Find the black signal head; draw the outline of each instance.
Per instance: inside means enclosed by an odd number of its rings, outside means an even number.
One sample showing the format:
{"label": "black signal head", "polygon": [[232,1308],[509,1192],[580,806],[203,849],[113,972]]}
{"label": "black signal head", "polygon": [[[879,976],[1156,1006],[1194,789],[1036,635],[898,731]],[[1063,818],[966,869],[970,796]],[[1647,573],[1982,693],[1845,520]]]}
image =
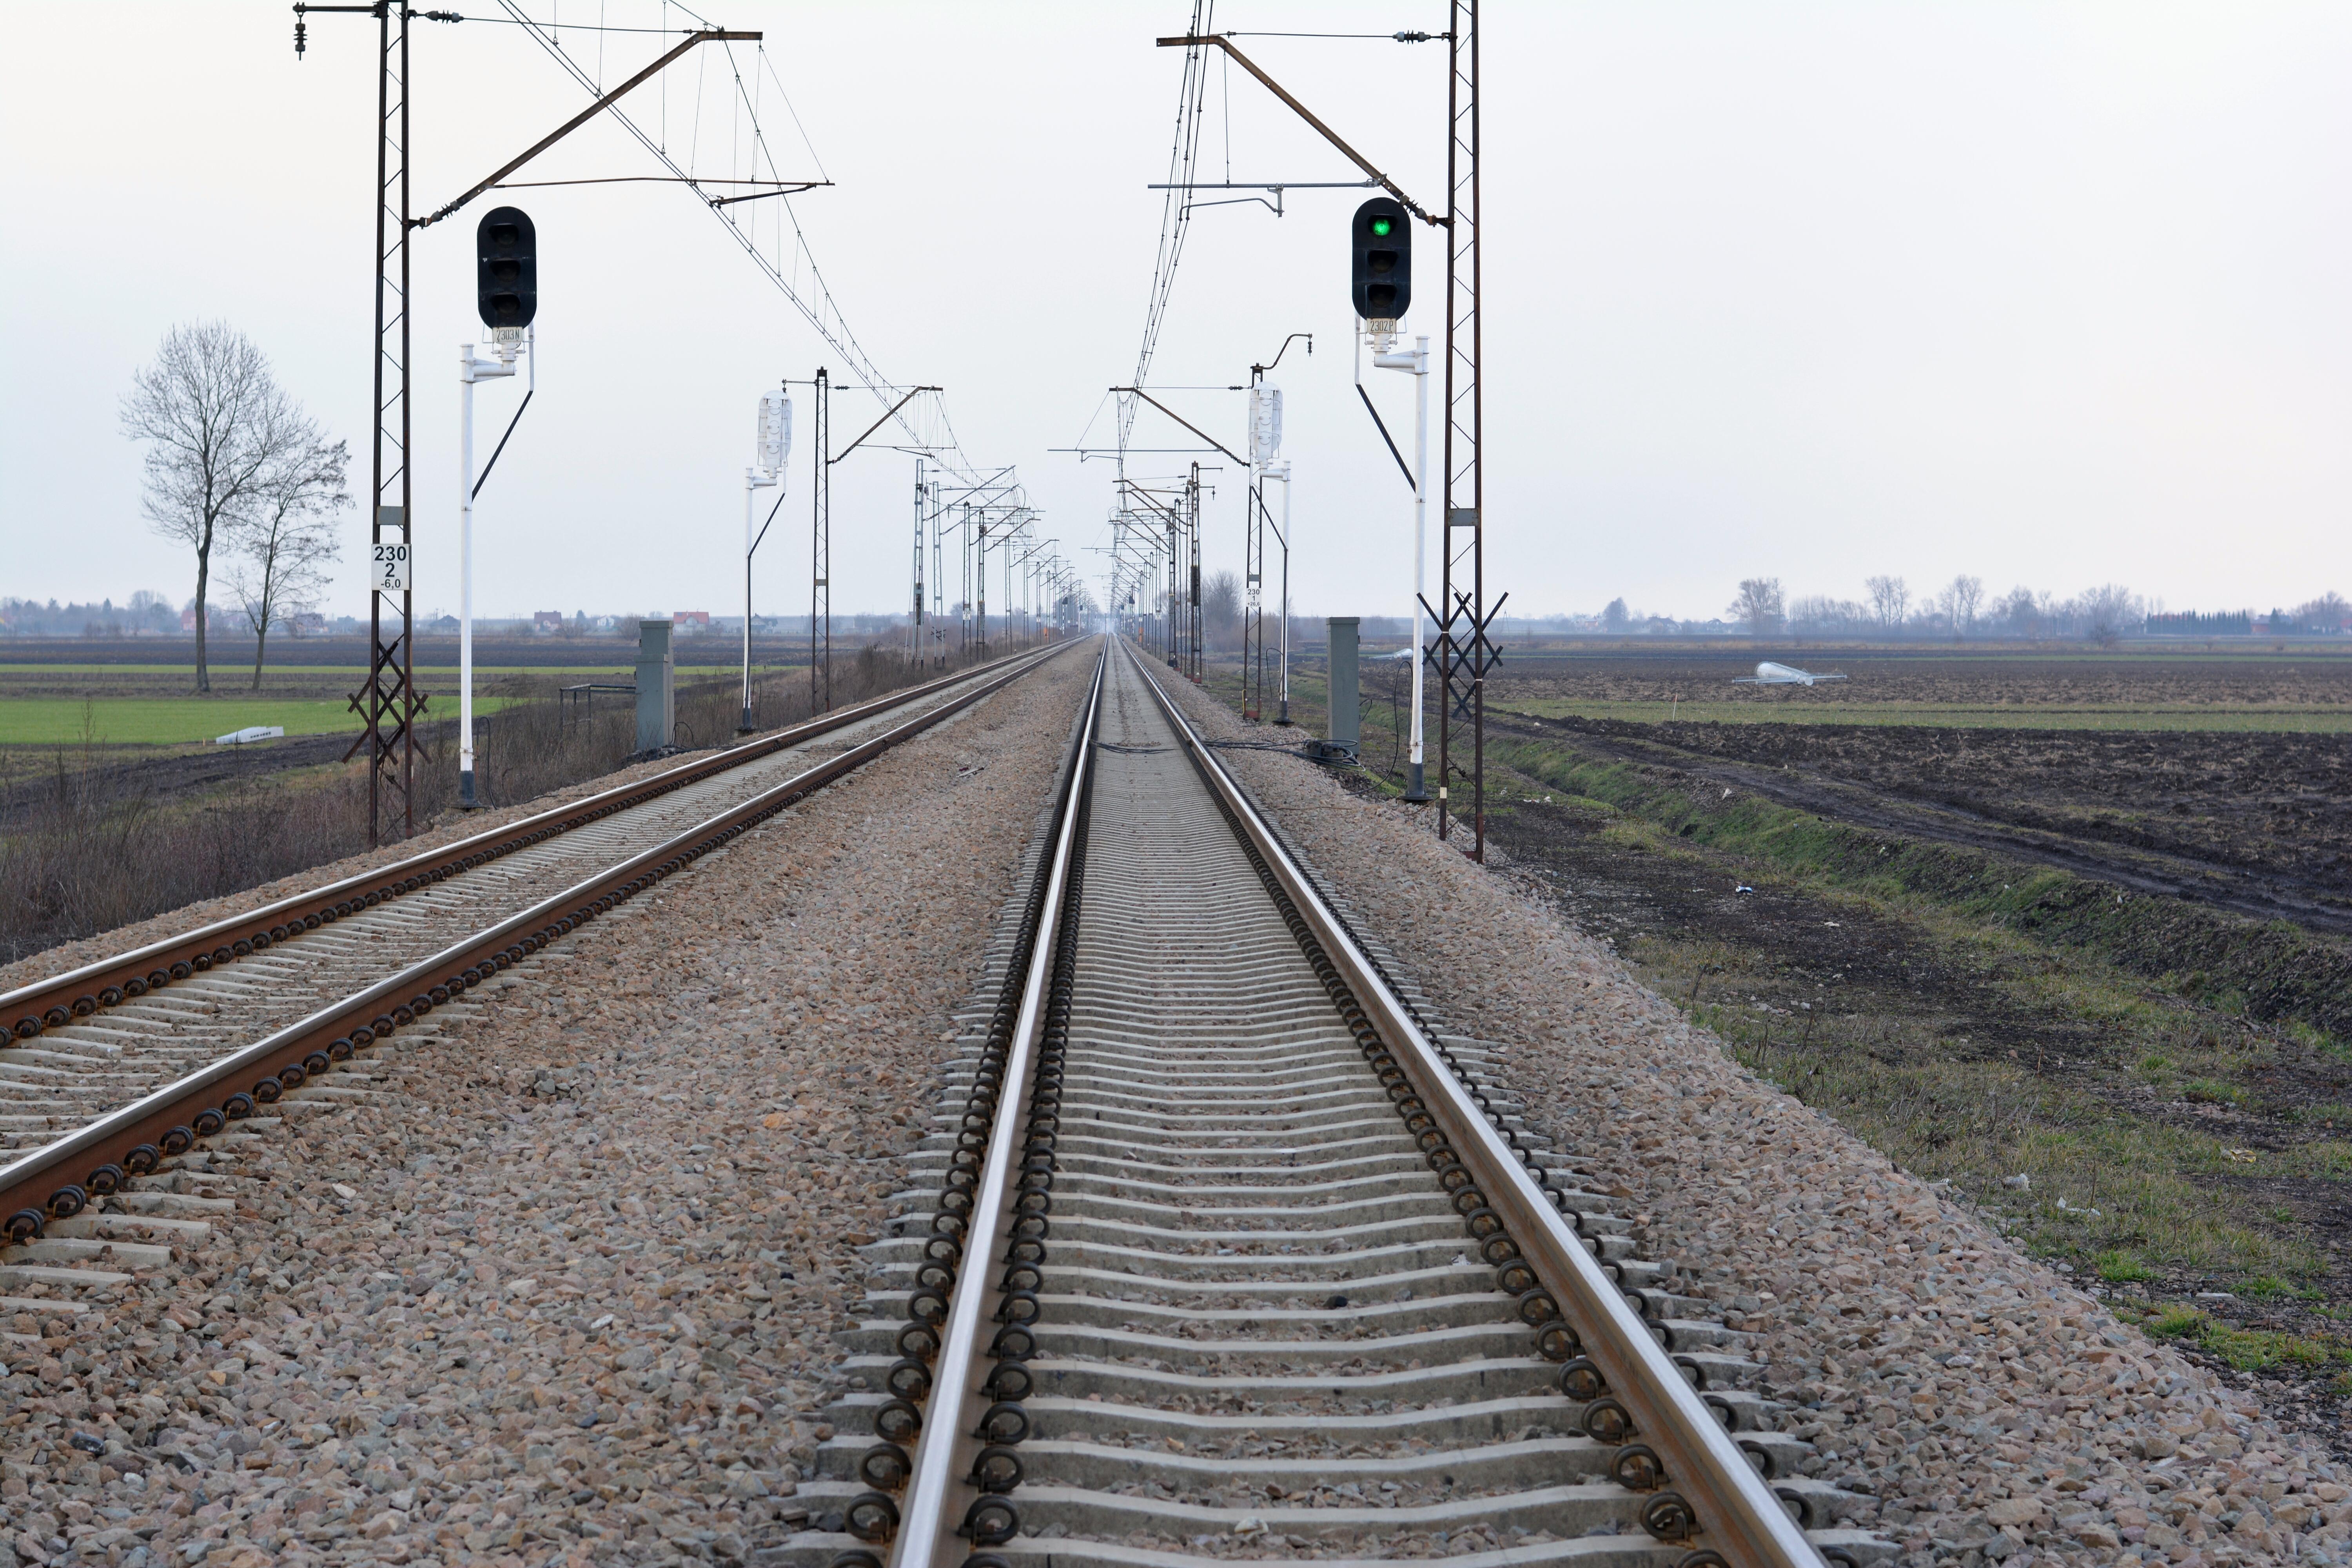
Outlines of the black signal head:
{"label": "black signal head", "polygon": [[1358,315],[1367,320],[1393,321],[1404,316],[1411,301],[1412,240],[1410,215],[1397,200],[1384,196],[1369,199],[1358,208],[1351,225],[1351,300]]}
{"label": "black signal head", "polygon": [[529,327],[536,314],[536,229],[528,215],[514,206],[499,206],[486,214],[477,226],[478,308],[485,327]]}

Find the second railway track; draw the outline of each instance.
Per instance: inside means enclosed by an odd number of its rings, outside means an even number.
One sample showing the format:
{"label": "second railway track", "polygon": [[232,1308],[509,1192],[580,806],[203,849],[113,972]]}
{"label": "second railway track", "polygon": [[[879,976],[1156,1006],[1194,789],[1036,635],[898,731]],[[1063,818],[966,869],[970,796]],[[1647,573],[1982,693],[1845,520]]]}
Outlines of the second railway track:
{"label": "second railway track", "polygon": [[[0,1268],[44,1266],[23,1249],[53,1252],[92,1223],[81,1211],[276,1101],[378,1039],[453,1001],[835,778],[1034,669],[1052,651],[1011,658],[874,700],[709,757],[0,996],[0,1016],[13,1021],[0,1042]],[[361,1095],[352,1087],[307,1085],[310,1094]]]}
{"label": "second railway track", "polygon": [[1004,941],[1003,993],[975,1019],[898,1234],[870,1248],[878,1269],[816,1479],[801,1487],[812,1523],[787,1552],[803,1568],[1162,1568],[1236,1559],[1443,1557],[1484,1565],[1866,1563],[1892,1554],[1891,1542],[1831,1524],[1842,1493],[1800,1474],[1811,1446],[1779,1432],[1739,1336],[1676,1289],[1671,1264],[1639,1258],[1625,1221],[1519,1119],[1477,1053],[1436,1040],[1134,656],[1110,651],[1076,744],[1057,826]]}

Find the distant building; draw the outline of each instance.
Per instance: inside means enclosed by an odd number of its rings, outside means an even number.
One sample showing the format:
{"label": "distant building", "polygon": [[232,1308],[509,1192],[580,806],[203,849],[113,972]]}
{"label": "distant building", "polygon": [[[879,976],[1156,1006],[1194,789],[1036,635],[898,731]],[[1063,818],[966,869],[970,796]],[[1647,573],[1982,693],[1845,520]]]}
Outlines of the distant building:
{"label": "distant building", "polygon": [[538,635],[553,635],[562,633],[565,626],[566,617],[559,611],[534,612],[532,630]]}
{"label": "distant building", "polygon": [[677,611],[670,617],[676,626],[680,627],[692,626],[707,630],[711,625],[711,616],[708,611]]}
{"label": "distant building", "polygon": [[291,616],[286,624],[289,634],[297,637],[310,635],[324,635],[328,629],[328,622],[323,614],[313,612],[303,612]]}

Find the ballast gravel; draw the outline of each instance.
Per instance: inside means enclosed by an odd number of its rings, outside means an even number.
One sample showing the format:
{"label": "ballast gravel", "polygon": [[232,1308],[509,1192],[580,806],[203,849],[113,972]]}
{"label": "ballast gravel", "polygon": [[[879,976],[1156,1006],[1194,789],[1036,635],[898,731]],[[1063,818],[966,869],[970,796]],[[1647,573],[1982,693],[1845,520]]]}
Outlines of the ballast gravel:
{"label": "ballast gravel", "polygon": [[873,1240],[940,1085],[940,1066],[1033,824],[1050,790],[1093,660],[1074,652],[873,763],[471,995],[284,1100],[257,1133],[215,1138],[145,1186],[181,1225],[169,1264],[111,1263],[136,1278],[100,1292],[15,1283],[0,1309],[0,1568],[30,1562],[221,1568],[326,1562],[415,1564],[756,1562],[802,1520],[793,1492],[825,1426],[847,1314],[864,1294],[858,1247]]}
{"label": "ballast gravel", "polygon": [[2352,1563],[2352,1486],[2315,1443],[2265,1418],[2254,1400],[2147,1337],[1986,1226],[1964,1203],[1907,1174],[1838,1124],[1737,1064],[1718,1040],[1634,980],[1602,944],[1565,922],[1534,880],[1475,864],[1435,837],[1426,811],[1351,796],[1320,766],[1262,745],[1288,737],[1239,719],[1189,683],[1171,682],[1206,739],[1250,742],[1220,752],[1265,808],[1440,1005],[1444,1027],[1500,1043],[1503,1074],[1528,1102],[1528,1121],[1610,1182],[1633,1216],[1647,1256],[1675,1260],[1734,1327],[1754,1331],[1776,1395],[1793,1408],[1784,1426],[1819,1447],[1819,1476],[1879,1500],[1873,1525],[1901,1543],[1904,1564]]}

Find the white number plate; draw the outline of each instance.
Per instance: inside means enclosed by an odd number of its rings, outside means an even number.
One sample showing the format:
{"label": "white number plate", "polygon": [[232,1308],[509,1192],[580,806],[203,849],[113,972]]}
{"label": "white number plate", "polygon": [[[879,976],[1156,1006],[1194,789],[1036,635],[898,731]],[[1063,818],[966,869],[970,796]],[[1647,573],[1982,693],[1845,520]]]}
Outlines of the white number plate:
{"label": "white number plate", "polygon": [[384,542],[373,543],[373,588],[379,592],[391,594],[406,592],[411,586],[411,547],[407,542]]}

